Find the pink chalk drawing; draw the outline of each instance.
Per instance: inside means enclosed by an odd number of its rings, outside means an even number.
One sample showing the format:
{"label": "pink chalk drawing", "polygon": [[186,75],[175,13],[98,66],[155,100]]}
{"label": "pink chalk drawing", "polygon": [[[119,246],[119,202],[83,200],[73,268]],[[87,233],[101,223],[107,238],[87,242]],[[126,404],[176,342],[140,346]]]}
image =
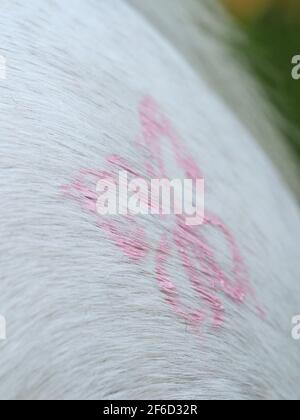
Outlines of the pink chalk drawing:
{"label": "pink chalk drawing", "polygon": [[[231,231],[219,217],[206,213],[204,224],[200,227],[188,226],[183,222],[182,216],[175,216],[174,227],[163,233],[155,251],[155,278],[165,300],[177,315],[194,329],[198,330],[207,317],[207,312],[209,308],[212,315],[212,327],[219,327],[225,322],[225,309],[220,296],[226,296],[237,304],[244,304],[249,297],[253,300],[256,310],[261,317],[265,316],[264,311],[258,303],[255,292],[251,286],[246,266],[235,239]],[[110,155],[106,160],[109,167],[108,171],[85,169],[80,170],[69,185],[63,186],[64,195],[79,202],[83,209],[96,214],[98,226],[106,232],[108,236],[124,254],[128,258],[132,261],[139,262],[147,258],[150,250],[145,229],[131,216],[125,216],[127,229],[124,229],[124,219],[122,224],[114,219],[102,219],[97,215],[96,206],[97,197],[96,190],[97,181],[101,178],[109,178],[117,181],[116,170],[125,170],[130,174],[139,177],[139,173],[122,157],[118,155]],[[136,146],[141,152],[146,150],[148,155],[145,164],[148,176],[152,178],[160,178],[167,177],[166,170],[162,155],[162,139],[168,140],[175,157],[176,163],[186,176],[192,179],[203,178],[202,173],[197,164],[187,151],[184,144],[168,119],[152,97],[148,96],[143,98],[139,106],[138,113],[141,126],[141,132],[136,141]],[[179,293],[168,272],[167,265],[171,252],[175,247],[184,271],[194,290],[201,300],[203,306],[195,310],[187,307],[181,301]],[[231,274],[225,273],[217,259],[216,252],[210,244],[201,230],[204,226],[217,231],[223,236],[227,244],[232,263]]]}

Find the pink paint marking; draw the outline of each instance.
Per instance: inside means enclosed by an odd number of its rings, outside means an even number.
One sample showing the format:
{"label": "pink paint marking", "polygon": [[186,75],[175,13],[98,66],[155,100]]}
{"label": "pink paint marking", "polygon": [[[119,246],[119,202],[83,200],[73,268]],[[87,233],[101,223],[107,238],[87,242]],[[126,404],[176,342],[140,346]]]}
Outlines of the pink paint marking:
{"label": "pink paint marking", "polygon": [[[213,274],[213,290],[217,283],[226,295],[239,303],[244,303],[247,293],[253,298],[255,298],[255,294],[249,284],[243,260],[230,229],[219,218],[207,215],[205,223],[221,231],[225,237],[229,246],[231,252],[233,263],[232,276],[233,282],[226,276],[217,262],[213,251],[203,237],[199,243],[199,235],[193,231],[189,236],[189,240],[185,241],[178,233],[178,228],[183,228],[186,232],[189,228],[180,222],[180,218],[177,218],[177,227],[175,227],[175,237],[174,241],[180,250],[182,263],[185,268],[190,279],[193,287],[199,294],[202,298],[211,304],[214,315],[214,325],[220,325],[223,321],[223,315],[224,309],[219,299],[214,296],[211,292],[205,290],[197,277],[196,271],[187,253],[188,246],[192,247],[199,260],[205,268],[207,273]],[[187,177],[194,179],[202,177],[202,173],[195,162],[188,154],[167,118],[162,114],[155,102],[152,98],[146,97],[142,102],[139,109],[143,135],[145,144],[148,145],[151,155],[153,161],[156,161],[159,172],[158,176],[165,177],[165,167],[162,159],[161,146],[161,139],[168,138],[175,154],[178,166],[184,170]],[[260,313],[259,305],[256,305]]]}
{"label": "pink paint marking", "polygon": [[122,228],[122,224],[117,221],[99,221],[98,225],[106,231],[109,236],[115,243],[124,253],[129,258],[134,261],[138,261],[145,258],[149,250],[149,246],[147,244],[146,235],[144,229],[138,226],[137,222],[130,216],[126,217],[127,223],[126,229]]}
{"label": "pink paint marking", "polygon": [[156,253],[156,276],[160,289],[164,295],[165,299],[171,306],[177,315],[194,328],[198,328],[200,324],[201,325],[205,318],[205,312],[200,310],[193,311],[188,308],[184,308],[181,302],[177,289],[170,279],[167,273],[166,266],[168,259],[170,255],[170,245],[168,242],[165,233],[161,238],[159,246]]}
{"label": "pink paint marking", "polygon": [[117,155],[111,155],[107,157],[107,162],[117,167],[121,170],[127,171],[130,174],[138,178],[142,178],[142,176],[130,166],[130,164],[123,158]]}
{"label": "pink paint marking", "polygon": [[194,290],[198,293],[200,297],[210,305],[214,316],[213,322],[215,326],[219,326],[223,323],[224,319],[224,308],[219,298],[214,295],[197,272],[195,267],[190,259],[188,251],[191,246],[195,256],[197,256],[198,251],[197,248],[197,240],[191,242],[187,240],[181,234],[180,230],[178,228],[175,234],[175,242],[178,248],[180,255],[183,267],[185,268],[186,272]]}
{"label": "pink paint marking", "polygon": [[[121,227],[125,225],[113,220],[98,220],[98,226],[105,230],[112,241],[123,251],[126,256],[135,261],[145,258],[150,248],[147,246],[146,235],[143,228],[139,227],[136,221],[131,217],[127,217],[126,231]],[[109,179],[113,178],[117,181],[116,176],[112,173],[105,171],[85,170],[81,170],[74,180],[69,186],[64,186],[61,191],[67,196],[78,201],[83,208],[96,214],[97,214],[96,203],[97,201],[96,186],[98,179]],[[89,176],[89,183],[87,176]]]}
{"label": "pink paint marking", "polygon": [[[171,124],[169,121],[161,112],[155,101],[150,97],[146,97],[141,103],[139,109],[140,118],[145,146],[148,147],[153,159],[156,160],[159,171],[158,176],[161,178],[166,177],[164,164],[162,159],[161,144],[162,139],[165,138],[170,141],[178,166],[184,169],[186,175],[190,178],[195,180],[203,178],[202,173],[193,159],[188,153],[177,134],[173,129]],[[154,171],[150,173],[153,174]]]}
{"label": "pink paint marking", "polygon": [[[205,225],[217,230],[223,235],[227,242],[232,260],[232,270],[230,274],[226,274],[218,262],[214,251],[205,238],[202,232],[185,225],[181,217],[176,217],[174,227],[170,229],[171,233],[169,240],[167,234],[162,234],[156,252],[155,263],[155,273],[158,285],[166,301],[177,315],[190,325],[193,329],[197,329],[204,321],[207,315],[205,310],[186,308],[182,303],[177,289],[169,277],[166,268],[172,246],[175,245],[183,267],[192,287],[200,297],[204,305],[208,305],[213,315],[213,326],[217,327],[223,324],[225,317],[225,309],[217,293],[223,293],[238,304],[243,304],[248,296],[252,298],[260,315],[265,315],[257,301],[255,293],[250,284],[248,275],[244,262],[233,235],[230,230],[220,218],[208,214],[205,219]],[[166,178],[166,171],[162,156],[161,144],[163,139],[168,140],[175,156],[178,167],[184,170],[186,177],[195,180],[203,177],[199,167],[188,152],[166,116],[162,113],[154,100],[150,97],[145,97],[139,107],[139,114],[141,126],[141,133],[136,140],[137,149],[144,150],[150,153],[150,157],[146,160],[145,165],[149,178]],[[116,155],[107,156],[107,162],[110,167],[110,171],[88,170],[81,170],[72,183],[62,188],[64,195],[79,202],[84,209],[96,213],[97,194],[95,193],[97,181],[101,178],[113,178],[117,183],[115,168],[123,170],[136,177],[142,178],[123,157]],[[143,228],[131,217],[125,217],[125,224],[118,220],[98,220],[98,226],[105,230],[108,236],[129,259],[136,262],[145,259],[149,251],[146,234]]]}

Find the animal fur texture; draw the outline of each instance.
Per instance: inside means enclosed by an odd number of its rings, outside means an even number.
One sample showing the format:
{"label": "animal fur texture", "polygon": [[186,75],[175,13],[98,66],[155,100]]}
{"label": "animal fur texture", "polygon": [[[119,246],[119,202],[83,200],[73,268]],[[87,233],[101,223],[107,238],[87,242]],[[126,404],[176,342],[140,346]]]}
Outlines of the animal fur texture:
{"label": "animal fur texture", "polygon": [[[202,75],[196,72],[174,45],[149,22],[133,4],[120,0],[9,0],[0,3],[0,55],[6,58],[6,78],[0,79],[0,291],[0,312],[7,322],[7,339],[0,342],[0,399],[300,399],[300,344],[291,337],[291,318],[300,313],[299,209],[293,196],[255,137]],[[140,103],[149,96],[157,104],[204,175],[206,186],[206,210],[222,219],[234,237],[248,272],[249,283],[266,316],[258,312],[252,294],[240,305],[218,289],[216,293],[224,306],[224,322],[216,329],[209,315],[197,331],[176,314],[160,289],[155,266],[161,235],[171,235],[173,216],[163,221],[150,216],[139,220],[147,235],[147,251],[142,259],[131,259],[105,230],[100,228],[95,215],[82,206],[82,201],[62,194],[62,186],[70,185],[81,169],[108,170],[107,156],[120,155],[147,178],[146,165],[136,141],[141,132]],[[170,239],[166,269],[184,304],[194,311],[204,309],[210,314],[210,307],[195,291],[181,263],[176,244]],[[216,230],[203,225],[203,233],[213,249],[220,268],[231,277],[232,257],[223,236]],[[162,155],[171,177],[182,176],[169,143],[165,141]],[[131,237],[135,231],[125,218],[114,216],[111,222],[117,222],[116,236],[128,231]],[[209,285],[209,275],[197,265],[196,274]],[[203,45],[211,45],[204,29],[198,29]],[[209,64],[211,49],[205,48],[200,59]],[[200,5],[202,16],[210,18],[204,7]],[[149,151],[145,145],[142,151],[146,156]]]}

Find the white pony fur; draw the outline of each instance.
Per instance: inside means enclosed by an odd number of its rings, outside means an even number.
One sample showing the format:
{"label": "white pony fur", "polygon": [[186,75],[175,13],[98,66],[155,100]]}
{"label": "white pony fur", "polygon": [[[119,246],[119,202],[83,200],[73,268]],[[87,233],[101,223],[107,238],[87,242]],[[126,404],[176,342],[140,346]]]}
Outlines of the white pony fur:
{"label": "white pony fur", "polygon": [[[12,0],[0,2],[0,55],[6,58],[6,77],[0,80],[0,239],[0,312],[7,322],[7,339],[0,342],[0,398],[8,399],[298,399],[300,395],[300,343],[291,338],[291,319],[300,312],[299,210],[294,199],[275,168],[254,138],[200,73],[195,72],[176,47],[131,4],[122,0]],[[158,220],[150,217],[143,221],[147,232],[150,252],[143,260],[131,262],[98,225],[92,214],[61,195],[61,186],[69,183],[76,172],[82,168],[105,169],[106,155],[120,154],[146,176],[146,170],[135,143],[140,127],[138,105],[143,95],[151,95],[160,105],[205,175],[207,209],[221,216],[234,233],[248,269],[251,283],[266,314],[265,320],[258,316],[250,298],[241,306],[220,294],[225,310],[225,322],[218,330],[206,321],[199,336],[176,315],[162,294],[155,276],[155,254],[161,232],[165,229]],[[174,248],[168,263],[168,271],[186,304],[200,309],[202,304],[187,280]],[[226,244],[212,235],[211,240],[217,246],[220,264],[227,269],[231,263]],[[179,175],[171,152],[167,148],[164,158],[172,175]],[[206,30],[200,27],[198,36],[203,47],[211,45]],[[203,48],[199,61],[211,63],[210,48]],[[200,1],[199,8],[203,18],[213,25],[213,20]],[[257,114],[264,125],[257,101]],[[256,95],[249,88],[247,95]]]}

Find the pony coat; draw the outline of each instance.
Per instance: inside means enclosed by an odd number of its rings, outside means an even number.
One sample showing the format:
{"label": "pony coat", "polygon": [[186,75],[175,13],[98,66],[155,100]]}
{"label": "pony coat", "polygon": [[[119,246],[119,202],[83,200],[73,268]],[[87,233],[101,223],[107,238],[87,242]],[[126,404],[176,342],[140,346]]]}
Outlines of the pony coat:
{"label": "pony coat", "polygon": [[[299,343],[291,338],[292,317],[300,313],[299,252],[299,210],[286,185],[255,139],[201,74],[195,72],[183,57],[133,6],[122,0],[33,0],[26,2],[11,0],[0,5],[0,55],[6,58],[6,77],[0,80],[0,192],[1,196],[0,255],[0,312],[7,322],[7,339],[0,342],[0,398],[8,399],[298,399],[300,374]],[[163,163],[169,177],[179,177],[200,171],[205,178],[207,223],[194,233],[178,234],[173,215],[163,219],[149,216],[132,221],[116,215],[104,223],[93,210],[92,184],[101,171],[115,172],[119,167],[110,160],[116,157],[140,175],[150,178],[147,163]],[[236,284],[247,284],[240,302],[233,296]],[[159,146],[155,153],[144,139],[150,136]],[[220,325],[215,325],[216,316],[222,314]]]}

